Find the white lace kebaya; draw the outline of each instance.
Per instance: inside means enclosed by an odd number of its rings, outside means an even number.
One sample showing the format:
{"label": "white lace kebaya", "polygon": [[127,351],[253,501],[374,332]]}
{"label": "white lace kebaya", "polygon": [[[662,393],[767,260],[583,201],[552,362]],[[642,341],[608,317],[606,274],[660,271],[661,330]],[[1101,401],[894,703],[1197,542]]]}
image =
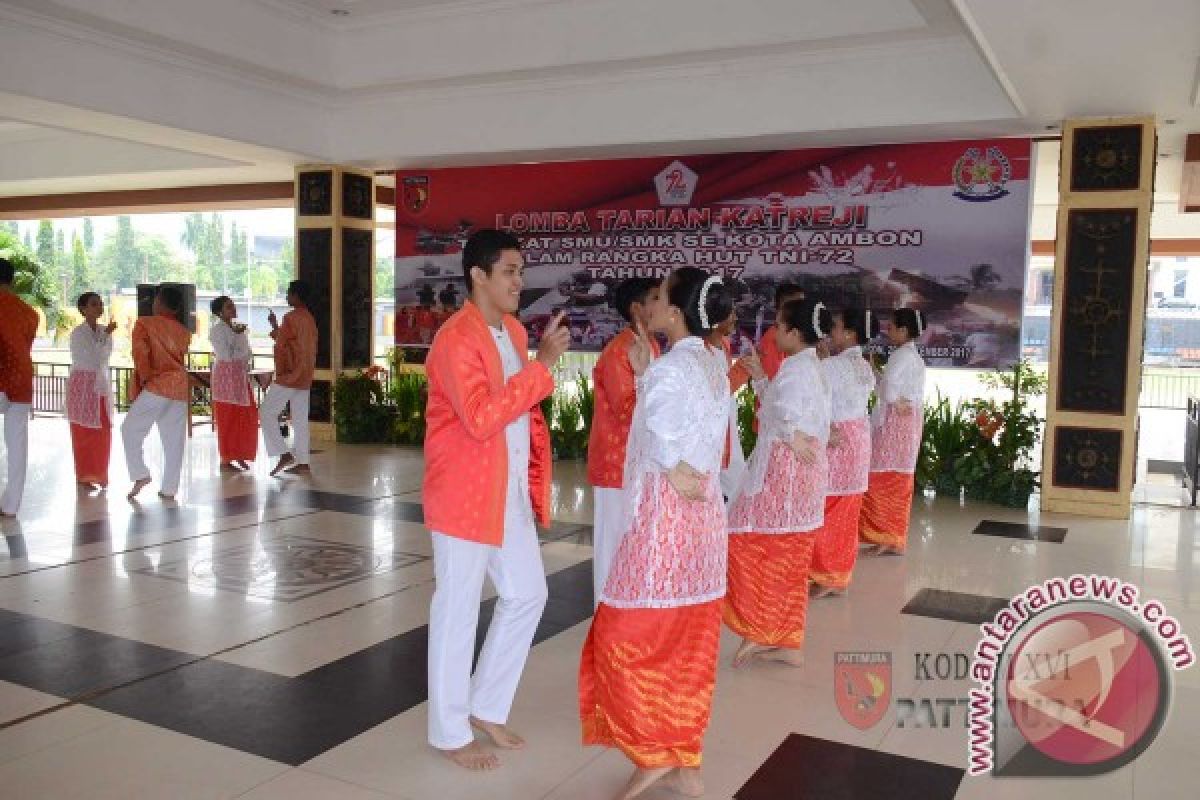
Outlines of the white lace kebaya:
{"label": "white lace kebaya", "polygon": [[[926,366],[912,340],[892,351],[878,385],[876,405],[872,413],[872,460],[871,471],[911,473],[915,470],[923,427],[923,406]],[[910,413],[900,413],[897,405],[904,400],[910,407]]]}
{"label": "white lace kebaya", "polygon": [[[830,425],[830,392],[814,348],[810,347],[784,359],[774,380],[754,382],[756,391],[762,399],[759,437],[749,462],[746,479],[738,496],[733,500],[730,521],[730,533],[788,534],[811,531],[822,525],[827,474],[826,451]],[[813,464],[804,463],[788,444],[798,432],[818,440]]]}
{"label": "white lace kebaya", "polygon": [[[637,399],[631,426],[624,471],[622,537],[600,600],[614,608],[666,608],[701,604],[724,596],[727,558],[726,516],[718,481],[727,433],[729,386],[724,357],[717,359],[700,337],[686,337],[651,364],[638,382]],[[666,479],[666,474],[682,461],[708,476],[705,499],[694,501],[683,499]]]}
{"label": "white lace kebaya", "polygon": [[109,363],[112,351],[112,338],[102,325],[94,329],[85,322],[77,326],[70,335],[71,366],[67,392],[66,413],[69,422],[84,427],[95,429],[101,428],[100,406],[102,399],[110,426],[114,418],[113,403],[109,372]]}
{"label": "white lace kebaya", "polygon": [[876,383],[874,371],[862,355],[862,347],[855,346],[822,361],[822,368],[830,387],[832,402],[831,433],[837,431],[837,446],[828,447],[829,475],[828,495],[851,495],[865,493],[868,487],[871,458],[871,438],[868,414],[868,401]]}

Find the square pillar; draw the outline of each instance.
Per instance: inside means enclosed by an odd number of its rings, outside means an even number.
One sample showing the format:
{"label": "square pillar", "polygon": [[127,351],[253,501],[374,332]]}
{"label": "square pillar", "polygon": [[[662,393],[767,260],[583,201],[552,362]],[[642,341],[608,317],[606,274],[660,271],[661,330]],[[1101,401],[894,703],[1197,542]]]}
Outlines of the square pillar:
{"label": "square pillar", "polygon": [[310,412],[313,438],[333,440],[332,389],[336,375],[370,366],[373,358],[373,280],[375,253],[375,177],[371,171],[333,165],[300,166],[296,171],[296,275],[312,287],[312,311],[318,327],[318,349]]}
{"label": "square pillar", "polygon": [[1108,518],[1129,518],[1135,477],[1139,400],[1142,364],[1156,142],[1154,117],[1138,117],[1068,120],[1063,127],[1054,289],[1050,334],[1050,361],[1041,494],[1042,510]]}

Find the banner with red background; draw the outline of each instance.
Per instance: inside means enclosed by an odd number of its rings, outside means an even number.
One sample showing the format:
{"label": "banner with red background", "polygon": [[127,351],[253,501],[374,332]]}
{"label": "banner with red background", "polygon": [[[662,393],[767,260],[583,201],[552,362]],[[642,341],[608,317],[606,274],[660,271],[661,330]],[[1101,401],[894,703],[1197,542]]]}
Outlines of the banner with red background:
{"label": "banner with red background", "polygon": [[470,231],[487,226],[510,230],[523,240],[527,268],[519,313],[535,338],[555,310],[566,309],[578,350],[599,350],[624,324],[610,303],[614,287],[627,276],[662,276],[683,265],[721,272],[738,294],[738,339],[756,340],[773,319],[773,290],[781,281],[795,282],[833,308],[865,306],[882,313],[904,305],[923,309],[930,323],[919,344],[931,366],[1005,367],[1018,357],[1028,239],[1031,140],[999,139],[728,154],[399,171],[396,175],[396,344],[427,346],[440,323],[466,299],[459,251]]}

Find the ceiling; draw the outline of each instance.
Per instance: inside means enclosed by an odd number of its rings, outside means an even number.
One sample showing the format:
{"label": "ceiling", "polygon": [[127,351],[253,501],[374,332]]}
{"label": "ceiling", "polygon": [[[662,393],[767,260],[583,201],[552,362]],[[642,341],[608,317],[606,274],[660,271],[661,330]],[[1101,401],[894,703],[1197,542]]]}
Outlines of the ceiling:
{"label": "ceiling", "polygon": [[[0,180],[0,195],[214,183],[228,180],[287,179],[296,163],[329,161],[377,168],[756,149],[1003,135],[1054,135],[1063,117],[1150,112],[1175,123],[1161,126],[1158,186],[1163,215],[1178,192],[1183,137],[1199,128],[1200,3],[1190,0],[1145,0],[1133,16],[1125,0],[853,0],[757,0],[753,4],[700,0],[207,0],[0,0]],[[1044,184],[1037,190],[1039,207],[1053,205]]]}

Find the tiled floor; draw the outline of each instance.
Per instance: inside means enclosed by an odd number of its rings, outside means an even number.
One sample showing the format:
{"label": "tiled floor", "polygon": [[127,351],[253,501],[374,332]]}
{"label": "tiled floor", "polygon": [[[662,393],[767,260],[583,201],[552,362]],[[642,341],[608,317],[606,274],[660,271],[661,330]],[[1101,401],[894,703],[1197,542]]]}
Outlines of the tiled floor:
{"label": "tiled floor", "polygon": [[[487,798],[587,800],[610,798],[628,774],[623,756],[579,745],[575,674],[591,611],[590,494],[578,463],[556,466],[555,527],[544,533],[542,549],[551,595],[512,718],[531,742],[527,752],[506,754],[499,773],[467,775],[433,754],[425,744],[425,628],[432,587],[431,548],[420,510],[421,453],[407,449],[323,446],[310,480],[269,478],[262,463],[252,475],[218,478],[212,434],[197,432],[178,503],[165,504],[152,494],[137,506],[124,501],[121,455],[114,451],[114,492],[89,497],[73,488],[65,424],[42,418],[32,428],[38,447],[20,520],[0,523],[7,551],[0,551],[0,798],[347,798],[351,800]],[[1001,599],[1052,576],[1097,573],[1131,580],[1162,602],[1192,638],[1200,640],[1200,549],[1195,511],[1140,505],[1129,522],[1094,521],[937,500],[917,500],[907,556],[861,560],[848,596],[813,602],[803,669],[763,666],[736,672],[727,665],[737,642],[726,633],[704,763],[709,797],[741,799],[925,797],[930,798],[1192,798],[1200,740],[1200,667],[1178,673],[1168,723],[1148,752],[1126,768],[1093,779],[1006,779],[966,777],[966,695],[972,684],[960,669],[978,640],[976,621]],[[879,721],[860,730],[838,711],[837,690],[845,685],[835,653],[889,653],[888,707]]]}

